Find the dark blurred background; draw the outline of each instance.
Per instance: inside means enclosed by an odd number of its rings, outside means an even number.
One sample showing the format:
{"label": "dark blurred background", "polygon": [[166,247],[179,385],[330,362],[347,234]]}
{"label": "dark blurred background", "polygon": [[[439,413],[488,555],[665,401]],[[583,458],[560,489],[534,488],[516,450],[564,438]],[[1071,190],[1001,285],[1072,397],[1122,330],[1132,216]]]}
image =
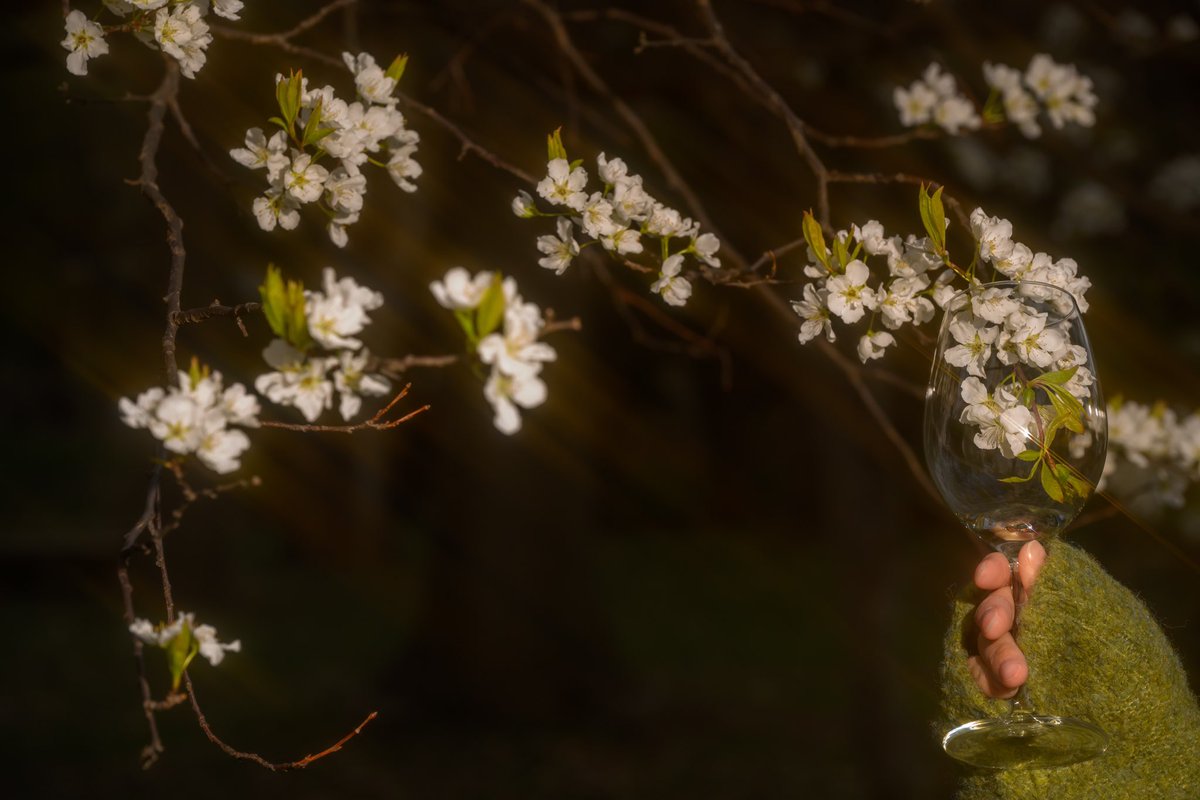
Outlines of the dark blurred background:
{"label": "dark blurred background", "polygon": [[[152,91],[162,76],[157,54],[120,35],[83,80],[65,72],[60,4],[12,4],[2,33],[9,160],[8,299],[0,316],[7,425],[0,572],[5,657],[0,660],[0,744],[10,796],[267,797],[948,797],[957,773],[931,734],[948,600],[980,555],[949,515],[926,496],[840,371],[817,348],[798,346],[793,322],[768,312],[756,291],[702,285],[675,319],[716,339],[732,366],[639,343],[587,258],[559,278],[536,266],[535,236],[551,231],[508,211],[519,182],[471,156],[459,160],[459,142],[418,112],[420,191],[408,196],[373,171],[362,221],[339,252],[308,213],[296,232],[260,232],[248,208],[262,181],[225,155],[273,112],[272,75],[293,66],[349,95],[349,74],[272,49],[219,38],[180,101],[216,174],[169,123],[160,161],[162,187],[186,222],[185,307],[253,300],[268,260],[314,286],[327,263],[386,295],[364,340],[378,354],[457,352],[461,336],[426,287],[454,264],[515,275],[526,298],[583,320],[583,332],[554,338],[560,359],[545,370],[550,398],[512,439],[496,433],[479,382],[466,368],[413,372],[412,400],[434,410],[392,433],[338,437],[256,431],[242,474],[261,476],[262,486],[195,509],[167,542],[177,603],[245,647],[219,667],[191,670],[212,726],[232,745],[284,761],[323,749],[375,709],[380,717],[343,751],[295,774],[277,775],[225,757],[204,738],[186,706],[159,715],[167,752],[148,773],[137,766],[146,735],[114,569],[121,538],[141,511],[153,442],[119,423],[115,401],[161,382],[159,344],[167,259],[161,217],[124,179],[135,177],[146,106],[120,98]],[[963,202],[1012,219],[1019,241],[1077,261],[1094,282],[1089,327],[1107,392],[1192,410],[1200,393],[1196,249],[1200,183],[1197,5],[1057,2],[887,4],[717,0],[732,41],[808,122],[830,132],[875,136],[900,130],[890,93],[937,59],[980,99],[985,59],[1023,67],[1043,50],[1093,76],[1100,99],[1096,128],[1053,131],[1030,143],[1011,130],[878,151],[821,151],[831,168],[913,172],[945,183]],[[331,17],[300,41],[325,52],[410,53],[403,90],[453,119],[491,150],[535,175],[544,168],[544,134],[562,124],[571,157],[623,156],[659,198],[683,207],[612,107],[573,72],[536,12],[515,2],[363,2]],[[737,250],[754,255],[796,238],[814,186],[780,122],[677,47],[638,48],[637,29],[612,21],[569,24],[581,53],[654,132]],[[1180,551],[1174,554],[1125,517],[1109,517],[1072,534],[1153,608],[1195,677],[1200,671],[1194,560],[1200,557],[1200,519],[1194,506],[1142,522]],[[269,334],[261,318],[248,320],[249,340],[224,319],[183,330],[179,349],[250,385]],[[890,233],[919,227],[913,186],[834,188],[834,224],[880,219]],[[237,29],[283,31],[322,5],[310,2],[250,2]],[[921,403],[901,386],[870,380],[897,429],[919,452]],[[657,1],[626,6],[699,37],[704,31],[692,4]],[[923,386],[929,361],[908,347],[869,367]],[[162,617],[153,565],[140,558],[133,572],[140,614]],[[800,296],[800,257],[779,259],[780,296]],[[149,651],[151,681],[165,690],[165,663]],[[643,276],[615,271],[619,284],[644,292]]]}

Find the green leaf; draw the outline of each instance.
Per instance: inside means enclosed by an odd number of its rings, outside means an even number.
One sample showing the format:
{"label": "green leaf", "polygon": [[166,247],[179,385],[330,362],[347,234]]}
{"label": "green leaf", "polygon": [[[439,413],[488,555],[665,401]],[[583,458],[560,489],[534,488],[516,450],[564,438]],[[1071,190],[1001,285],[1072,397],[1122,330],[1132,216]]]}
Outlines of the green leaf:
{"label": "green leaf", "polygon": [[821,226],[817,221],[813,213],[810,209],[803,214],[802,228],[805,239],[820,263],[833,273],[829,261],[826,244]]}
{"label": "green leaf", "polygon": [[477,336],[481,339],[496,330],[502,321],[505,313],[505,300],[502,277],[500,273],[496,273],[489,288],[485,293],[477,309],[476,316],[476,328]]}
{"label": "green leaf", "polygon": [[287,92],[288,111],[285,117],[290,124],[294,122],[299,111],[301,103],[302,84],[303,84],[302,70],[298,70],[290,74]]}
{"label": "green leaf", "polygon": [[567,154],[561,138],[561,127],[556,129],[552,134],[547,135],[547,157],[548,161],[558,158],[567,159]]}
{"label": "green leaf", "polygon": [[474,317],[471,312],[465,309],[457,309],[454,313],[456,318],[463,330],[466,336],[472,351],[480,338],[476,335]]}
{"label": "green leaf", "polygon": [[933,238],[937,244],[940,252],[945,252],[946,248],[946,223],[942,197],[944,187],[939,187],[932,195],[930,201],[930,214],[931,222],[936,230],[936,234]]}
{"label": "green leaf", "polygon": [[841,272],[844,272],[849,261],[849,254],[843,239],[835,237],[833,241],[833,251]]}
{"label": "green leaf", "polygon": [[998,123],[1004,121],[1006,117],[1001,93],[997,89],[993,89],[989,95],[984,105],[981,115],[985,123]]}
{"label": "green leaf", "polygon": [[1040,473],[1041,483],[1044,490],[1049,497],[1057,502],[1062,503],[1065,499],[1064,491],[1057,477],[1054,472],[1047,463],[1043,463]]}
{"label": "green leaf", "polygon": [[408,54],[402,54],[395,57],[385,72],[386,77],[391,78],[398,84],[404,73],[409,59]]}
{"label": "green leaf", "polygon": [[268,264],[266,277],[264,283],[258,288],[262,302],[262,310],[272,331],[281,338],[286,338],[286,329],[285,319],[287,315],[287,306],[284,286],[280,270],[272,264]]}
{"label": "green leaf", "polygon": [[1009,483],[1017,483],[1026,482],[1030,480],[1032,476],[1027,476],[1023,477],[1019,476],[1012,476],[998,479],[1002,482]]}
{"label": "green leaf", "polygon": [[577,168],[582,165],[584,159],[577,159],[570,162],[568,168],[571,172]]}
{"label": "green leaf", "polygon": [[931,203],[926,184],[921,184],[919,190],[919,211],[922,222],[927,234],[932,242],[936,242],[936,237],[931,219],[930,204]]}
{"label": "green leaf", "polygon": [[1085,498],[1089,497],[1093,488],[1091,484],[1087,481],[1074,475],[1068,476],[1068,484],[1076,497]]}
{"label": "green leaf", "polygon": [[1039,460],[1041,457],[1041,450],[1027,449],[1017,454],[1017,458],[1026,462],[1031,462]]}
{"label": "green leaf", "polygon": [[172,679],[172,691],[178,691],[183,674],[200,649],[198,643],[193,635],[189,624],[184,622],[180,631],[166,646],[168,665]]}
{"label": "green leaf", "polygon": [[285,338],[292,346],[303,352],[307,351],[314,343],[308,330],[306,310],[306,301],[302,282],[289,280],[287,284],[287,303],[288,307],[287,334]]}
{"label": "green leaf", "polygon": [[289,126],[282,118],[275,116],[271,116],[268,121],[276,125],[287,132]]}
{"label": "green leaf", "polygon": [[1072,378],[1077,371],[1078,367],[1074,366],[1065,369],[1044,373],[1037,378],[1035,382],[1042,382],[1062,386]]}

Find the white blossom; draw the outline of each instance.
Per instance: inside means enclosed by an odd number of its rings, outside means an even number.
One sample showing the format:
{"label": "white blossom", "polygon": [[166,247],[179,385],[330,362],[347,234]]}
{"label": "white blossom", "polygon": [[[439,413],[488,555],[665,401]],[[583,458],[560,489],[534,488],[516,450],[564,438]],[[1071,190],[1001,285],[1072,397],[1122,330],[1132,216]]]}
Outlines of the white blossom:
{"label": "white blossom", "polygon": [[478,343],[477,350],[480,360],[485,364],[492,365],[502,374],[510,377],[523,378],[539,373],[543,363],[555,360],[557,356],[556,351],[549,345],[538,340],[544,324],[540,308],[535,304],[518,301],[508,303],[505,309],[503,331],[487,335]]}
{"label": "white blossom", "polygon": [[226,652],[240,652],[241,646],[240,639],[229,643],[222,643],[217,638],[217,631],[213,626],[205,624],[196,625],[193,613],[181,611],[170,625],[161,624],[156,626],[145,619],[137,618],[129,627],[129,632],[146,644],[166,649],[170,647],[173,640],[182,633],[186,625],[198,648],[198,653],[214,666],[220,665]]}
{"label": "white blossom", "polygon": [[541,267],[555,271],[559,275],[563,274],[574,258],[579,252],[579,247],[572,234],[572,224],[565,216],[557,219],[557,236],[545,235],[538,238],[536,248],[545,255],[537,262]]}
{"label": "white blossom", "polygon": [[805,320],[801,325],[799,340],[801,344],[805,344],[824,331],[828,341],[833,342],[836,338],[826,303],[827,295],[827,290],[810,283],[805,285],[803,291],[803,300],[792,302],[793,310]]}
{"label": "white blossom", "polygon": [[862,260],[855,259],[848,263],[844,272],[830,277],[826,284],[828,295],[827,305],[831,313],[841,318],[843,322],[850,324],[858,321],[865,314],[865,310],[875,306],[876,299],[873,291],[865,285],[870,276],[869,268]]}
{"label": "white blossom", "polygon": [[252,204],[252,209],[258,223],[264,231],[273,231],[277,225],[286,230],[291,230],[297,227],[299,220],[299,202],[289,193],[285,192],[281,185],[274,185],[262,196],[255,199]]}
{"label": "white blossom", "polygon": [[369,353],[364,349],[356,354],[347,350],[340,351],[334,367],[334,385],[339,394],[339,412],[344,420],[349,420],[355,416],[361,408],[363,396],[379,396],[387,394],[391,389],[391,383],[382,375],[368,373],[365,371],[370,359]]}
{"label": "white blossom", "polygon": [[581,167],[571,168],[564,158],[556,158],[549,161],[547,167],[547,175],[536,187],[538,194],[548,201],[556,205],[564,205],[576,211],[582,211],[589,197],[583,190],[587,182],[587,172]]}
{"label": "white blossom", "polygon": [[652,292],[659,293],[669,305],[678,306],[684,306],[691,295],[692,287],[689,281],[680,275],[682,269],[683,259],[683,254],[676,254],[667,258],[663,263],[659,277],[650,287]]}
{"label": "white blossom", "polygon": [[91,58],[108,53],[108,45],[104,38],[103,28],[91,21],[79,10],[72,10],[67,16],[65,21],[66,37],[61,44],[69,53],[66,60],[68,71],[75,75],[83,76],[87,74],[87,62]]}
{"label": "white blossom", "polygon": [[373,103],[388,104],[394,102],[392,95],[396,87],[396,80],[385,75],[385,70],[378,66],[373,56],[368,53],[360,53],[356,56],[344,51],[343,59],[349,69],[354,75],[355,83],[359,96]]}
{"label": "white blossom", "polygon": [[861,361],[865,363],[870,360],[882,358],[887,348],[895,343],[895,338],[891,333],[884,331],[879,332],[869,332],[861,337],[857,347],[857,351]]}
{"label": "white blossom", "polygon": [[546,385],[537,375],[513,376],[504,374],[498,369],[494,369],[485,385],[484,393],[486,398],[493,406],[495,427],[503,434],[512,435],[520,430],[522,422],[518,407],[530,409],[540,405],[545,402],[547,395]]}

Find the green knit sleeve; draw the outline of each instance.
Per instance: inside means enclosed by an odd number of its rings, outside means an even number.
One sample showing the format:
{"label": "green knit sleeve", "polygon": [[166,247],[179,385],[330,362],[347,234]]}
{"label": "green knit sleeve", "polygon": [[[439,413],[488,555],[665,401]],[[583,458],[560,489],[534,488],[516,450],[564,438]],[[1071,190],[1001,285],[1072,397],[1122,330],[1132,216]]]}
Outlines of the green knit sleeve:
{"label": "green knit sleeve", "polygon": [[[1061,541],[1048,547],[1049,554],[1023,612],[1019,643],[1029,663],[1028,693],[1037,712],[1082,718],[1096,723],[1110,735],[1109,751],[1094,761],[1054,769],[994,771],[966,768],[958,800],[989,800],[1169,798],[1200,799],[1200,707],[1188,687],[1184,667],[1145,605],[1104,571],[1091,556]],[[1008,702],[987,699],[976,686],[967,668],[967,641],[974,641],[973,612],[981,594],[977,592],[962,595],[955,603],[942,666],[942,719],[938,727],[939,736],[963,721],[1004,714]]]}

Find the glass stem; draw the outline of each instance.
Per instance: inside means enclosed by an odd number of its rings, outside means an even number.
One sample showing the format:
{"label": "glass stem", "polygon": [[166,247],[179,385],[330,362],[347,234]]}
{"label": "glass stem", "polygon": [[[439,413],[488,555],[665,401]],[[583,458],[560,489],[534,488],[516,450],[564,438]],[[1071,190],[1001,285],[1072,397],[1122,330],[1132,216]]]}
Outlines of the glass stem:
{"label": "glass stem", "polygon": [[[1009,558],[1009,564],[1011,572],[1011,582],[1014,605],[1014,614],[1011,632],[1014,642],[1018,641],[1022,613],[1026,598],[1026,593],[1020,577],[1019,562],[1017,555]],[[1028,696],[1026,683],[1021,686],[1010,700],[1010,715],[1031,715],[1035,713],[1033,705]]]}

